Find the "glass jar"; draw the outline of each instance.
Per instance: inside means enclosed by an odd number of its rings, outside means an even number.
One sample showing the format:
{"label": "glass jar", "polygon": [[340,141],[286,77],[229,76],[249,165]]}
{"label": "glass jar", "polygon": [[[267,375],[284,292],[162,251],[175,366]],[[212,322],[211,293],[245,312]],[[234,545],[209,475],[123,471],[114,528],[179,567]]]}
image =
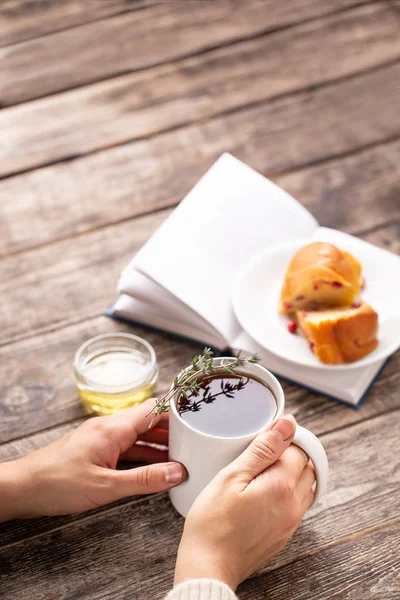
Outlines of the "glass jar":
{"label": "glass jar", "polygon": [[158,369],[155,352],[151,345],[143,339],[135,335],[124,333],[113,333],[96,336],[84,343],[76,353],[74,363],[74,371],[77,385],[82,403],[87,413],[95,413],[101,415],[108,415],[136,405],[151,397],[154,385],[158,376]]}

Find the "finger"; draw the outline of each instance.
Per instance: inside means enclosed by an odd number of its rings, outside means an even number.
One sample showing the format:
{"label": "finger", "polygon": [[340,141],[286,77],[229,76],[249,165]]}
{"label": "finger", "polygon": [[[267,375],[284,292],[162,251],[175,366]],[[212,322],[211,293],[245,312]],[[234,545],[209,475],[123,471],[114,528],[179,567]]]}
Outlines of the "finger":
{"label": "finger", "polygon": [[160,429],[158,427],[151,429],[147,432],[139,436],[138,439],[145,442],[159,445],[168,446],[168,431],[164,429]]}
{"label": "finger", "polygon": [[160,463],[168,461],[168,450],[160,450],[149,446],[143,445],[134,444],[120,456],[120,459],[134,462],[155,463]]}
{"label": "finger", "polygon": [[155,407],[156,403],[154,397],[144,402],[131,408],[116,413],[109,418],[114,420],[116,425],[124,426],[131,429],[134,429],[137,435],[147,432],[150,426],[154,426],[157,425],[161,418],[161,414],[155,415],[151,412]]}
{"label": "finger", "polygon": [[270,425],[268,429],[260,433],[240,456],[231,464],[230,468],[234,470],[237,476],[247,484],[258,475],[277,461],[290,444],[295,433],[296,423],[292,414],[284,417],[280,418]]}
{"label": "finger", "polygon": [[167,490],[178,485],[183,482],[187,475],[184,467],[179,463],[170,462],[166,463],[154,464],[121,471],[114,470],[109,472],[115,491],[115,499],[141,494],[148,494]]}
{"label": "finger", "polygon": [[161,419],[161,415],[154,415],[151,412],[155,406],[155,399],[150,399],[145,402],[132,408],[120,411],[108,417],[99,417],[103,420],[103,425],[117,443],[121,452],[123,452],[133,445],[139,435],[148,431],[149,427],[157,424]]}
{"label": "finger", "polygon": [[302,502],[308,498],[314,484],[316,480],[316,476],[314,468],[311,462],[308,462],[307,466],[304,469],[298,481],[296,488],[296,492]]}
{"label": "finger", "polygon": [[308,463],[309,459],[308,455],[304,451],[292,443],[284,452],[277,462],[271,467],[270,471],[271,473],[275,471],[280,473],[284,472],[286,478],[292,482],[294,486],[298,481],[303,472],[304,469]]}

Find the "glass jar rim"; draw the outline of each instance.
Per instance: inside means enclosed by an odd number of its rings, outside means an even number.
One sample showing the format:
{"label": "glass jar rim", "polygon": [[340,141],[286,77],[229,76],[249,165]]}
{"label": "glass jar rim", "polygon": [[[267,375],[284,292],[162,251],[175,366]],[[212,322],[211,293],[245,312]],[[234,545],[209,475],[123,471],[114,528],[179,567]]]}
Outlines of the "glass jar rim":
{"label": "glass jar rim", "polygon": [[[107,393],[122,393],[139,388],[145,384],[150,384],[156,381],[158,374],[158,369],[155,350],[147,340],[133,334],[121,332],[100,334],[89,339],[80,346],[75,354],[73,365],[74,369],[75,377],[78,383],[81,383],[87,387],[100,392]],[[131,342],[131,346],[127,345],[124,347],[128,349],[134,349],[133,343],[143,347],[149,354],[148,368],[142,377],[120,384],[106,384],[98,382],[85,375],[82,369],[82,356],[91,344],[104,342],[104,350],[107,350],[107,343],[116,338],[116,343],[120,340]]]}

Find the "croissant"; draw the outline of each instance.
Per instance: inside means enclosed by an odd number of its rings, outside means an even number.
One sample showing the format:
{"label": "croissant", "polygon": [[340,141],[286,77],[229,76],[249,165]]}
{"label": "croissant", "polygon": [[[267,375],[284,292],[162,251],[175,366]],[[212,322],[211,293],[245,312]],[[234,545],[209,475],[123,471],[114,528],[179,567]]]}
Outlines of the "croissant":
{"label": "croissant", "polygon": [[284,314],[292,314],[301,309],[310,310],[327,307],[340,306],[348,306],[352,304],[360,293],[364,282],[361,276],[361,264],[349,253],[341,250],[329,243],[323,242],[314,242],[299,249],[293,257],[287,270],[281,291],[279,311]]}
{"label": "croissant", "polygon": [[309,343],[311,349],[320,361],[327,364],[341,364],[359,360],[374,350],[377,346],[378,316],[372,307],[365,303],[357,302],[352,307],[328,309],[321,311],[297,311],[296,315],[298,323]]}

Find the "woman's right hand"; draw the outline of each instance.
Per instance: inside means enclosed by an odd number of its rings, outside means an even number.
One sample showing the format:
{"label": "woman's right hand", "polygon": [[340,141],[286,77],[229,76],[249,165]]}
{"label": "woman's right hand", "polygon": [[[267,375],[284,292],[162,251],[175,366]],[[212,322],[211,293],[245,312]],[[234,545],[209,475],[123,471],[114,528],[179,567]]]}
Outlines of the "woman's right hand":
{"label": "woman's right hand", "polygon": [[315,475],[314,469],[306,454],[296,446],[291,445],[297,424],[292,416],[285,416],[272,423],[270,427],[258,435],[240,457],[219,473],[197,498],[187,517],[176,563],[175,585],[191,579],[210,578],[225,582],[234,590],[243,581],[280,551],[301,523],[302,517],[313,502]]}

